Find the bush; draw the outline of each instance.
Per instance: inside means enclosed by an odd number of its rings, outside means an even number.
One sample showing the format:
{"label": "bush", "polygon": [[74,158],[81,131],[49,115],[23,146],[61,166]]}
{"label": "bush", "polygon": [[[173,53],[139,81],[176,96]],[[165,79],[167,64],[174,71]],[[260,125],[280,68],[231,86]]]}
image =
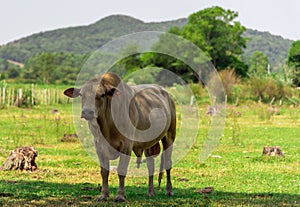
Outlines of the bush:
{"label": "bush", "polygon": [[189,86],[185,85],[174,84],[172,88],[171,86],[168,90],[168,91],[173,97],[178,104],[182,104],[186,105],[190,103],[191,97],[193,95],[194,95]]}
{"label": "bush", "polygon": [[206,98],[208,98],[208,93],[204,87],[203,88],[202,84],[198,83],[192,83],[189,85],[192,92],[196,99],[198,100]]}
{"label": "bush", "polygon": [[225,93],[227,96],[227,100],[233,100],[235,98],[231,92],[234,86],[235,85],[239,83],[240,83],[240,78],[236,73],[234,69],[227,69],[220,71],[219,74],[220,77],[224,88]]}
{"label": "bush", "polygon": [[291,93],[290,87],[281,81],[269,76],[265,77],[261,77],[251,76],[249,80],[248,81],[248,85],[250,88],[251,93],[252,97],[256,100],[260,100],[264,102],[268,102],[269,101],[273,98],[280,99],[290,95]]}
{"label": "bush", "polygon": [[159,82],[155,79],[157,79],[158,73],[163,69],[159,68],[146,68],[139,70],[135,70],[134,72],[130,73],[128,73],[124,79],[125,82],[129,82],[131,85],[148,84],[156,84]]}

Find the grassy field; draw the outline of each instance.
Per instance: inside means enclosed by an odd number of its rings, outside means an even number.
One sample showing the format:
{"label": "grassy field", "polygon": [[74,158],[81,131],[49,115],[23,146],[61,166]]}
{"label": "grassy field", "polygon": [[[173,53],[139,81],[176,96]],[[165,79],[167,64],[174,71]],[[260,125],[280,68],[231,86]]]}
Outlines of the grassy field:
{"label": "grassy field", "polygon": [[[37,107],[30,109],[9,108],[0,110],[0,163],[4,162],[10,151],[19,146],[31,145],[37,149],[39,154],[37,158],[38,170],[31,172],[9,171],[0,171],[0,206],[300,206],[300,109],[288,106],[279,108],[277,116],[270,112],[267,105],[253,104],[228,107],[226,125],[223,136],[218,146],[204,164],[199,162],[199,156],[204,139],[209,128],[210,117],[205,115],[206,109],[204,105],[199,108],[201,120],[200,130],[196,142],[181,162],[177,163],[172,170],[174,192],[174,196],[170,198],[164,196],[164,188],[160,191],[156,188],[156,196],[149,198],[145,196],[147,189],[147,177],[128,177],[126,181],[127,199],[126,203],[118,204],[112,202],[117,190],[118,179],[116,174],[110,174],[110,200],[105,203],[95,203],[100,191],[100,182],[101,178],[98,164],[91,159],[83,149],[80,142],[71,143],[61,142],[63,134],[74,133],[71,113],[72,109],[72,104]],[[264,146],[280,146],[285,153],[285,157],[262,157],[262,150]],[[215,189],[209,194],[202,194],[198,192],[207,186],[211,186]]]}

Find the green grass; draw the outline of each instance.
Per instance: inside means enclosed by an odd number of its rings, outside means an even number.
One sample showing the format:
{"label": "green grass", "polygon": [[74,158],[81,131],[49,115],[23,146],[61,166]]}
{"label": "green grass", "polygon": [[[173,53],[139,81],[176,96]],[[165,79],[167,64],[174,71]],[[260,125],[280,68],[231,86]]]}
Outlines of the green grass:
{"label": "green grass", "polygon": [[[281,107],[278,115],[266,115],[268,106],[256,104],[250,106],[228,107],[226,125],[223,137],[211,156],[203,164],[198,161],[204,139],[208,130],[210,117],[205,115],[206,107],[200,107],[201,124],[197,140],[184,159],[175,165],[172,171],[174,192],[174,196],[169,198],[164,195],[164,188],[160,191],[156,188],[156,196],[151,198],[145,196],[147,189],[147,177],[127,177],[126,182],[127,202],[122,204],[112,202],[117,190],[118,182],[117,174],[110,174],[110,187],[111,195],[108,202],[97,203],[96,200],[100,192],[100,176],[99,167],[84,150],[79,142],[71,143],[64,143],[60,141],[64,133],[74,133],[71,112],[71,105],[62,105],[39,107],[28,109],[11,108],[0,110],[1,125],[0,136],[0,163],[4,162],[10,151],[19,146],[32,145],[37,149],[39,154],[37,158],[38,170],[34,172],[6,171],[0,171],[0,206],[300,206],[300,140],[300,108]],[[285,158],[273,157],[262,157],[262,150],[264,146],[280,146],[285,154]],[[215,189],[209,194],[200,194],[199,190],[211,185]],[[55,108],[60,114],[54,114],[50,111]],[[164,178],[162,185],[166,185]]]}

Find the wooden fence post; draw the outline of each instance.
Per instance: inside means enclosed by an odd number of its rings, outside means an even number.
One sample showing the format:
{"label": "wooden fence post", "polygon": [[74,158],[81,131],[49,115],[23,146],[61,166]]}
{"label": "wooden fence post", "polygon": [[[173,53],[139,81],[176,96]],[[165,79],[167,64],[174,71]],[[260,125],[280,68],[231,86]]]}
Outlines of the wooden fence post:
{"label": "wooden fence post", "polygon": [[18,103],[21,104],[23,96],[23,92],[22,88],[19,88],[18,95]]}
{"label": "wooden fence post", "polygon": [[43,104],[46,105],[47,100],[46,99],[46,94],[47,96],[46,92],[47,94],[46,89],[44,89],[43,92]]}
{"label": "wooden fence post", "polygon": [[34,105],[34,84],[32,84],[31,87],[31,105]]}
{"label": "wooden fence post", "polygon": [[3,94],[2,99],[3,97],[2,101],[2,105],[5,105],[5,101],[6,97],[5,98],[6,94],[6,89],[4,86],[2,89],[2,96]]}
{"label": "wooden fence post", "polygon": [[9,87],[7,90],[7,101],[6,102],[7,106],[10,106],[11,96],[11,90]]}
{"label": "wooden fence post", "polygon": [[8,87],[4,86],[0,87],[0,107],[7,106],[14,106],[16,103],[21,104],[22,101],[26,98],[29,103],[29,104],[34,105],[34,104],[45,105],[60,104],[59,103],[63,102],[64,98],[63,93],[60,88],[39,88],[37,87],[33,84],[29,85],[26,85],[21,87],[17,87],[9,86]]}

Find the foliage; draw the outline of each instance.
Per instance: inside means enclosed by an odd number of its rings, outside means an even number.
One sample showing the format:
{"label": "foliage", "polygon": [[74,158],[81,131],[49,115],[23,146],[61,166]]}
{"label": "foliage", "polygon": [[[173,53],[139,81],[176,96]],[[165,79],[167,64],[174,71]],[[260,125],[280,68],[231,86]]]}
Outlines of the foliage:
{"label": "foliage", "polygon": [[[159,54],[153,53],[149,52],[151,53],[145,53],[141,55],[142,64],[147,67],[147,65],[151,67],[156,67],[160,68],[165,69],[160,72],[157,77],[157,81],[162,84],[167,86],[171,86],[175,83],[181,84],[180,83],[180,81],[173,79],[170,78],[170,73],[169,73],[164,70],[167,70],[175,74],[179,77],[186,82],[199,82],[199,81],[193,70],[186,64],[182,61],[180,60],[165,54]],[[171,44],[167,41],[169,40],[164,40],[160,39],[165,43],[161,44],[159,43],[153,47],[157,47],[166,46],[166,44]]]}
{"label": "foliage", "polygon": [[196,83],[192,83],[189,85],[190,89],[198,102],[199,105],[200,103],[200,105],[209,103],[209,99],[207,90],[206,89],[202,84]]}
{"label": "foliage", "polygon": [[255,51],[250,58],[249,63],[250,64],[249,69],[249,74],[252,75],[261,76],[265,76],[268,72],[267,70],[269,66],[268,63],[268,58],[266,55],[259,51]]}
{"label": "foliage", "polygon": [[226,70],[219,71],[219,75],[221,79],[224,89],[225,93],[227,96],[227,100],[229,100],[229,101],[234,98],[232,93],[231,93],[233,86],[237,84],[241,81],[239,76],[236,73],[234,69],[224,69]]}
{"label": "foliage", "polygon": [[252,55],[255,51],[259,51],[266,55],[268,58],[269,63],[272,65],[275,71],[283,64],[285,63],[288,55],[288,51],[293,41],[291,40],[285,39],[281,36],[273,35],[268,32],[261,32],[256,30],[248,29],[244,32],[244,37],[248,39],[247,43],[247,47],[244,51],[242,60],[243,59],[246,63],[249,63],[249,60]]}
{"label": "foliage", "polygon": [[0,80],[7,80],[15,79],[19,77],[23,71],[23,68],[14,64],[10,63],[6,60],[2,59],[0,59]]}
{"label": "foliage", "polygon": [[287,85],[281,81],[273,77],[269,76],[261,77],[255,76],[251,76],[249,80],[248,81],[249,90],[251,91],[252,97],[256,100],[261,100],[265,102],[267,102],[273,99],[273,98],[280,99],[284,98],[289,96],[291,92],[289,86]]}
{"label": "foliage", "polygon": [[[247,67],[243,65],[239,57],[242,54],[243,50],[246,46],[246,39],[241,36],[246,29],[240,23],[235,21],[237,13],[230,10],[225,10],[220,7],[212,7],[200,11],[189,16],[187,24],[182,27],[182,29],[176,27],[170,28],[169,32],[181,36],[186,39],[189,40],[199,47],[218,70],[233,66],[239,74],[242,75],[246,74]],[[189,67],[184,64],[180,61],[168,56],[160,54],[152,54],[143,58],[146,63],[150,63],[156,66],[167,68],[174,72],[183,76],[185,75],[190,78],[192,77],[189,73]],[[159,43],[154,47],[166,47],[167,44],[171,48],[181,43],[170,43],[166,37],[162,36]],[[184,55],[188,57],[192,55],[188,54]],[[188,52],[192,53],[195,51],[190,51]]]}
{"label": "foliage", "polygon": [[[151,30],[166,31],[182,36],[193,41],[202,48],[207,55],[216,64],[217,69],[234,68],[236,73],[242,77],[248,76],[248,64],[253,66],[249,57],[255,56],[256,51],[263,52],[267,57],[275,72],[279,72],[281,82],[290,83],[292,78],[297,86],[297,80],[295,77],[299,76],[299,70],[296,70],[292,58],[289,58],[288,67],[284,64],[287,54],[292,42],[281,37],[272,35],[266,32],[261,32],[249,29],[245,30],[243,26],[236,22],[237,12],[223,9],[219,7],[213,7],[202,10],[189,16],[189,19],[181,19],[172,21],[157,23],[145,23],[139,20],[126,16],[116,15],[105,18],[91,25],[85,26],[61,29],[47,32],[42,32],[16,41],[0,47],[0,80],[4,79],[8,82],[37,83],[70,84],[75,82],[78,72],[90,53],[109,41],[119,36],[134,32]],[[132,55],[120,61],[115,65],[124,71],[125,76],[140,69],[155,66],[162,68],[168,69],[180,76],[187,82],[197,82],[199,81],[187,65],[180,61],[166,55],[146,53]],[[25,63],[24,69],[8,62],[8,59]],[[161,79],[156,81],[168,80],[168,75],[162,71],[158,76]],[[244,48],[245,44],[245,40],[247,40],[247,48]],[[172,85],[172,79],[171,81],[165,85]],[[137,49],[133,46],[130,50]],[[244,52],[241,60],[241,52]],[[254,70],[254,66],[249,71]],[[184,54],[188,56],[191,54]]]}
{"label": "foliage", "polygon": [[58,52],[80,54],[91,53],[109,41],[117,37],[135,32],[148,31],[167,31],[172,26],[181,26],[186,23],[186,19],[181,19],[174,21],[170,21],[158,23],[146,23],[128,16],[118,15],[114,15],[102,19],[96,23],[86,26],[73,27],[45,32],[41,32],[15,41],[1,47],[0,48],[0,58],[5,59],[9,59],[21,62],[24,62],[34,55],[41,53],[60,53]]}
{"label": "foliage", "polygon": [[141,69],[142,67],[142,61],[138,52],[138,50],[137,46],[133,45],[130,45],[122,51],[121,52],[120,56],[124,56],[126,57],[120,60],[114,65],[110,69],[111,72],[116,72],[116,73],[121,75],[121,73],[123,77],[125,77]]}
{"label": "foliage", "polygon": [[288,85],[292,85],[294,80],[294,68],[290,66],[287,65],[287,64],[283,64],[285,65],[280,66],[277,72],[272,74],[275,75],[277,79]]}
{"label": "foliage", "polygon": [[288,58],[288,62],[291,64],[295,64],[296,69],[297,68],[300,68],[300,40],[293,42],[289,51]]}
{"label": "foliage", "polygon": [[[159,84],[158,82],[158,78],[159,74],[162,69],[161,68],[149,67],[147,68],[145,68],[134,71],[126,75],[123,79],[126,82],[131,85],[148,84]],[[161,85],[163,85],[162,83]]]}
{"label": "foliage", "polygon": [[300,40],[294,42],[293,43],[289,51],[288,58],[288,63],[289,67],[291,67],[293,71],[293,82],[296,86],[300,86]]}
{"label": "foliage", "polygon": [[237,56],[242,54],[243,50],[246,46],[246,39],[242,37],[243,32],[244,34],[245,28],[240,23],[234,20],[238,17],[238,13],[230,10],[226,10],[220,7],[211,7],[213,8],[208,8],[195,13],[189,16],[187,25],[183,27],[179,34],[195,43],[198,46],[210,57],[212,62],[215,67],[223,69],[229,66],[232,62],[232,56]]}
{"label": "foliage", "polygon": [[65,54],[63,53],[41,53],[32,57],[26,62],[23,76],[21,77],[28,82],[36,83],[49,84],[49,83],[54,84],[70,84],[75,82],[82,65],[88,56],[86,55],[77,55],[70,53]]}
{"label": "foliage", "polygon": [[[8,59],[24,63],[31,57],[37,54],[45,52],[46,53],[71,53],[80,54],[91,53],[109,41],[117,37],[134,32],[147,31],[168,31],[171,27],[182,28],[182,26],[187,24],[188,19],[180,19],[172,21],[153,23],[146,23],[128,16],[116,15],[104,18],[93,24],[86,26],[73,27],[38,33],[15,41],[7,44],[0,46],[0,59],[4,60]],[[247,29],[243,35],[247,40],[247,48],[243,48],[244,54],[244,61],[247,63],[250,57],[254,51],[260,51],[267,55],[271,65],[277,67],[285,62],[292,41],[271,34],[267,32],[260,32],[256,30]],[[1,60],[0,61],[0,73],[3,66]],[[238,74],[244,75],[241,70]],[[173,28],[170,32],[175,33]],[[230,62],[236,63],[235,59]],[[241,66],[233,68],[240,68]]]}
{"label": "foliage", "polygon": [[186,105],[190,104],[192,96],[193,95],[190,87],[186,85],[184,85],[174,84],[173,87],[168,88],[168,92],[174,97],[175,101],[177,104]]}

